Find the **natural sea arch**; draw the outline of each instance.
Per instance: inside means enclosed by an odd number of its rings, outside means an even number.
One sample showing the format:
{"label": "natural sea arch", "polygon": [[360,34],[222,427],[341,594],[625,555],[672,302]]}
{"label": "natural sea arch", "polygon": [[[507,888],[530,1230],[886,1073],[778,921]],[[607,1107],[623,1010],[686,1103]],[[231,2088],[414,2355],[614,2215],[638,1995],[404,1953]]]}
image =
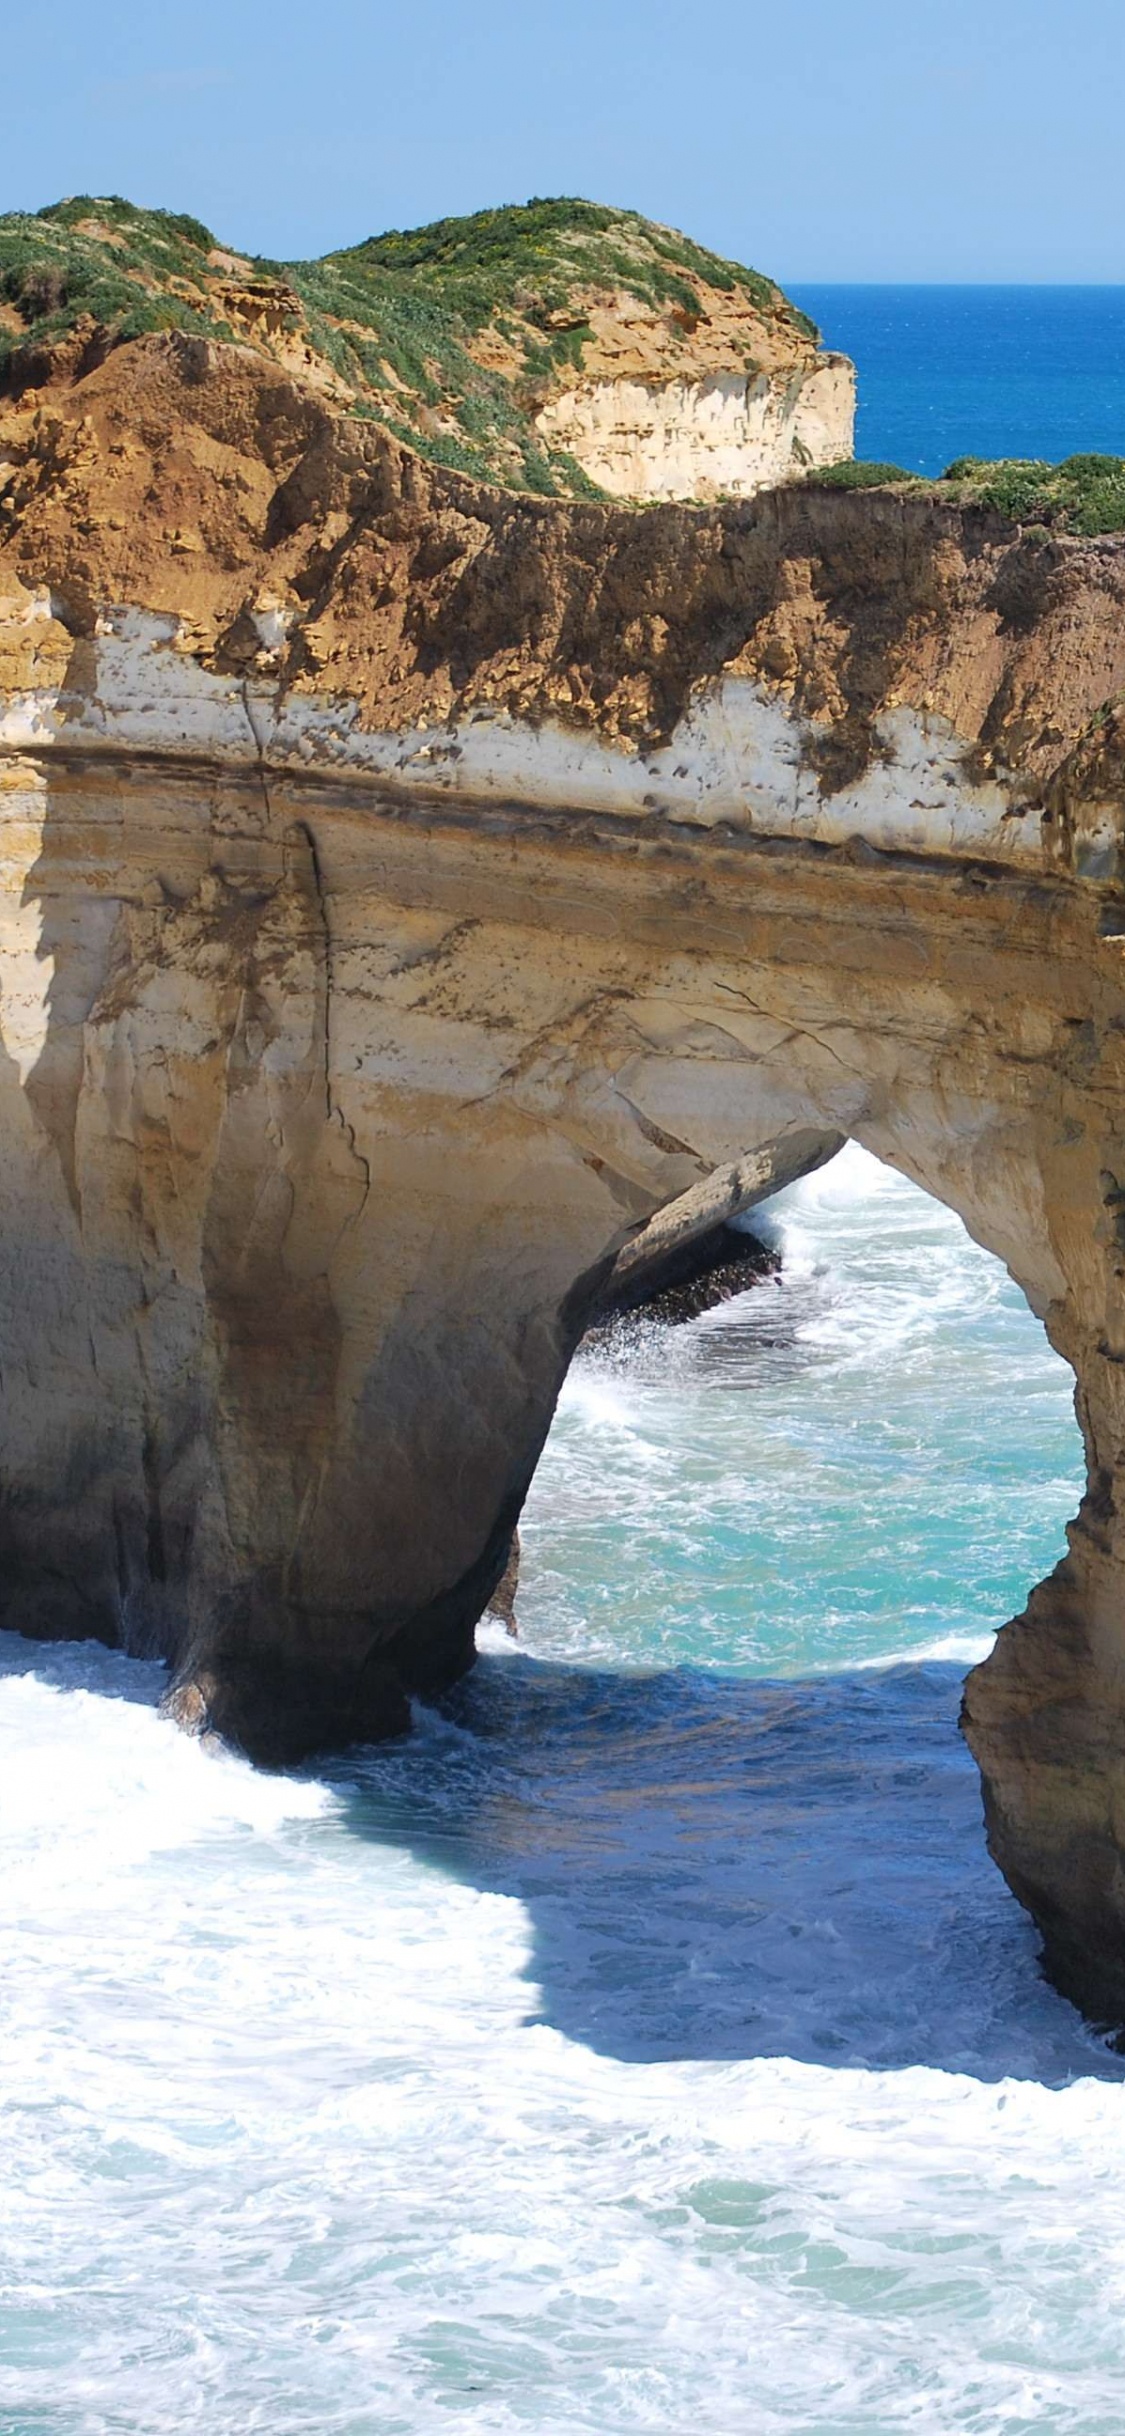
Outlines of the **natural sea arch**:
{"label": "natural sea arch", "polygon": [[[965,1667],[980,1660],[1032,1581],[1058,1559],[1080,1495],[1081,1441],[1073,1416],[1073,1379],[1001,1266],[972,1243],[955,1214],[852,1144],[820,1171],[748,1215],[743,1242],[776,1246],[777,1270],[720,1271],[717,1302],[695,1317],[701,1295],[679,1293],[597,1327],[576,1352],[521,1520],[517,1627],[534,1655],[610,1667],[714,1666],[740,1676],[788,1679],[919,1658]],[[482,1642],[493,1653],[506,1644],[492,1631]]]}
{"label": "natural sea arch", "polygon": [[756,1159],[780,1182],[836,1137],[851,1137],[950,1206],[1008,1267],[1076,1375],[1089,1485],[1066,1559],[968,1683],[965,1726],[983,1773],[992,1851],[1043,1929],[1055,1976],[1096,2011],[1125,2014],[1122,1835],[1125,1643],[1117,1477],[1125,1416],[1125,1146],[1120,1137],[1125,997],[1105,894],[1067,873],[656,823],[271,774],[271,779],[71,751],[22,771],[9,797],[3,1071],[3,1622],[34,1634],[93,1634],[169,1658],[178,1712],[272,1759],[403,1724],[408,1694],[448,1684],[471,1662],[474,1626],[498,1578],[571,1354],[613,1263],[660,1210]]}

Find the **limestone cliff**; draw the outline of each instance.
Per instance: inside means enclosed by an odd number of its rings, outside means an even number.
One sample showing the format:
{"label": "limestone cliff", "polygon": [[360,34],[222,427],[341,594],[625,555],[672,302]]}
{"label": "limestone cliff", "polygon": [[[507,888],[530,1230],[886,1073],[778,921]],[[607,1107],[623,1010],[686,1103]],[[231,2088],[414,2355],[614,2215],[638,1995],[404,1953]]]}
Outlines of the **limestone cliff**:
{"label": "limestone cliff", "polygon": [[1125,1421],[1125,756],[1125,542],[1025,530],[954,492],[787,487],[740,504],[646,509],[520,497],[427,462],[250,349],[178,332],[127,342],[0,413],[1,1221],[0,1575],[4,1623],[38,1633],[92,1633],[169,1657],[180,1711],[272,1757],[404,1722],[408,1692],[446,1684],[468,1664],[575,1341],[613,1264],[653,1214],[747,1161],[784,1173],[832,1135],[852,1135],[950,1204],[1010,1267],[1076,1373],[1090,1487],[1065,1563],[968,1686],[968,1729],[985,1774],[992,1848],[1043,1927],[1056,1974],[1089,2005],[1125,2016],[1125,1550],[1121,1482]]}
{"label": "limestone cliff", "polygon": [[854,370],[846,358],[827,354],[807,369],[795,369],[787,378],[760,372],[718,371],[703,378],[666,380],[612,377],[591,381],[551,402],[536,416],[537,427],[549,444],[568,453],[604,492],[637,500],[742,497],[852,456],[855,417]]}

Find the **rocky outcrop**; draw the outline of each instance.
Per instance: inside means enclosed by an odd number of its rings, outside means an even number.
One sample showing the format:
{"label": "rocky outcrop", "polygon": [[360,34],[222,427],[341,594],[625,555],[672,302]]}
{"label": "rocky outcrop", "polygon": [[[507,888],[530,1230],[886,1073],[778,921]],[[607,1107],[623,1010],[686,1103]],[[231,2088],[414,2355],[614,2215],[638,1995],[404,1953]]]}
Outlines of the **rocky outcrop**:
{"label": "rocky outcrop", "polygon": [[616,1257],[599,1293],[598,1312],[640,1309],[670,1283],[693,1273],[677,1264],[711,1244],[722,1249],[735,1221],[778,1192],[822,1166],[844,1145],[842,1135],[796,1132],[729,1166],[721,1167],[661,1209],[646,1225],[634,1231]]}
{"label": "rocky outcrop", "polygon": [[855,369],[843,355],[822,355],[808,367],[785,375],[730,370],[662,383],[633,379],[592,380],[552,401],[537,416],[537,427],[550,447],[567,452],[602,490],[614,496],[637,500],[743,498],[814,469],[836,464],[854,454]]}
{"label": "rocky outcrop", "polygon": [[630,1339],[637,1319],[664,1327],[683,1324],[747,1293],[766,1277],[776,1277],[782,1264],[777,1250],[757,1235],[739,1226],[725,1224],[666,1255],[650,1282],[627,1284],[618,1295],[603,1293],[583,1345],[615,1347]]}
{"label": "rocky outcrop", "polygon": [[1125,690],[1125,544],[1045,537],[941,498],[786,489],[734,507],[624,509],[518,500],[422,463],[239,350],[173,336],[143,341],[0,417],[1,1118],[0,1555],[4,1623],[30,1632],[91,1634],[168,1656],[178,1709],[272,1758],[403,1723],[410,1693],[448,1684],[472,1659],[474,1625],[498,1583],[569,1356],[616,1260],[659,1210],[751,1158],[786,1159],[811,1139],[851,1135],[949,1204],[1008,1265],[1075,1371],[1090,1485],[1065,1562],[968,1685],[967,1731],[984,1770],[992,1848],[1044,1930],[1054,1972],[1093,2009],[1125,2013],[1121,1751],[1125,1751],[1125,1248],[1125,803],[1113,700]]}

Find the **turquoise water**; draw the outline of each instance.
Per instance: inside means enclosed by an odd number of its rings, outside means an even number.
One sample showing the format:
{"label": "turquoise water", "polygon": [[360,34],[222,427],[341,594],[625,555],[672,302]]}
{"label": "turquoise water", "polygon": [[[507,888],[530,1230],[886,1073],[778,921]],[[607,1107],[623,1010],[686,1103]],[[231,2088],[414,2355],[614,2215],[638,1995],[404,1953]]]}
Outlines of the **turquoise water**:
{"label": "turquoise water", "polygon": [[859,370],[856,454],[934,476],[960,454],[1058,459],[1086,450],[1125,455],[1125,287],[802,286],[792,294],[821,326],[827,343],[853,356]]}
{"label": "turquoise water", "polygon": [[574,1366],[526,1516],[522,1644],[487,1625],[478,1672],[406,1742],[283,1779],[191,1745],[156,1715],[159,1670],[97,1650],[0,1641],[3,2214],[0,2218],[0,2428],[12,2436],[412,2436],[455,2427],[470,2436],[892,2436],[1118,2436],[1125,2245],[1123,2068],[1040,1979],[1032,1930],[985,1857],[976,1777],[955,1729],[962,1671],[1059,1551],[1080,1475],[1068,1377],[1006,1276],[941,1208],[854,1150],[775,1206],[783,1276],[680,1331],[644,1323]]}

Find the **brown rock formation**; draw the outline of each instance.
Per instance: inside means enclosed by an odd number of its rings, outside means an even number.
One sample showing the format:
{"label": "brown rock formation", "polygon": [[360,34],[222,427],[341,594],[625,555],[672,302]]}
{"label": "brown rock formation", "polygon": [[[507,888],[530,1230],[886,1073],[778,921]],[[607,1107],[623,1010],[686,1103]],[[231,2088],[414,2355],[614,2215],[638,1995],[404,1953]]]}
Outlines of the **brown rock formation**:
{"label": "brown rock formation", "polygon": [[340,411],[386,427],[430,459],[526,494],[635,498],[742,496],[852,456],[855,378],[851,362],[821,349],[815,328],[772,281],[636,214],[567,197],[537,200],[369,239],[314,261],[257,265],[223,247],[192,217],[86,196],[32,214],[0,213],[0,391],[57,386],[95,368],[126,336],[162,328],[249,346],[263,363]]}
{"label": "brown rock formation", "polygon": [[968,1686],[968,1731],[985,1773],[992,1848],[1044,1930],[1055,1974],[1092,2009],[1125,2015],[1125,1555],[1119,1486],[1125,1437],[1125,1017],[1121,762],[1112,700],[1125,689],[1125,544],[1042,538],[934,498],[787,490],[733,508],[626,510],[516,499],[440,472],[334,413],[246,351],[172,337],[142,342],[0,418],[0,628],[2,1259],[0,1315],[3,1622],[36,1633],[91,1633],[169,1656],[180,1709],[271,1757],[403,1723],[407,1692],[446,1684],[471,1660],[473,1627],[497,1583],[572,1347],[612,1262],[651,1216],[725,1167],[850,1134],[949,1203],[1009,1266],[1075,1371],[1091,1484],[1064,1564]]}

